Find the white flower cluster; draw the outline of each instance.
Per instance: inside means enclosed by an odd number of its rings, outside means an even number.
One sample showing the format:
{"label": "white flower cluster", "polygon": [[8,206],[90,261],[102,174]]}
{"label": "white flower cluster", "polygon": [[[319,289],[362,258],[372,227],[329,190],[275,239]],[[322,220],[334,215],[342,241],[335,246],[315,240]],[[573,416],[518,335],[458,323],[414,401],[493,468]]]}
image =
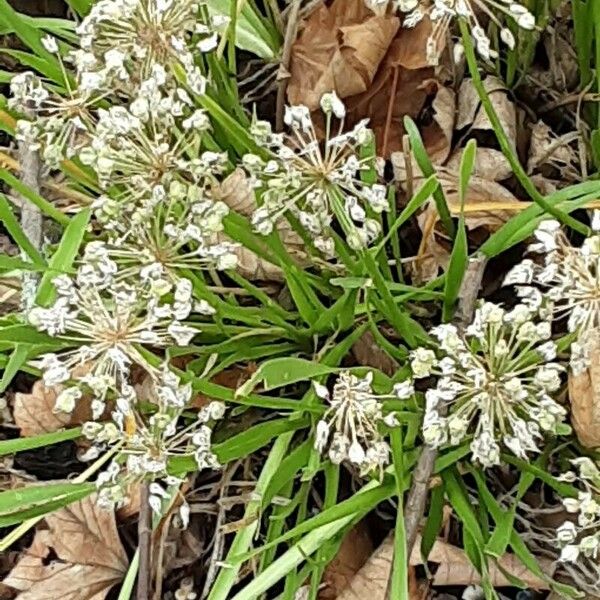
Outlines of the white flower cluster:
{"label": "white flower cluster", "polygon": [[[288,213],[294,216],[313,238],[316,247],[328,257],[334,256],[334,244],[330,234],[330,227],[335,217],[343,228],[349,246],[354,249],[364,248],[374,241],[380,233],[380,225],[374,215],[390,209],[385,186],[378,184],[366,184],[360,179],[361,172],[369,167],[370,158],[360,158],[360,149],[371,139],[372,133],[363,120],[351,130],[344,133],[345,107],[335,93],[327,93],[321,98],[321,108],[325,117],[325,140],[320,143],[309,109],[305,106],[286,106],[285,123],[290,129],[290,135],[273,134],[269,122],[255,121],[251,130],[257,142],[269,154],[265,158],[252,154],[245,155],[243,162],[258,193],[259,205],[251,220],[258,233],[269,234],[277,222]],[[334,119],[340,121],[334,132]]]}
{"label": "white flower cluster", "polygon": [[[556,530],[556,541],[561,548],[560,560],[567,563],[574,563],[580,560],[591,559],[596,565],[600,550],[600,471],[595,463],[587,457],[581,457],[570,461],[577,469],[577,473],[567,472],[560,477],[563,481],[576,482],[585,488],[578,493],[577,498],[566,498],[562,501],[567,512],[578,515],[576,521],[566,521]],[[592,583],[597,586],[597,579]]]}
{"label": "white flower cluster", "polygon": [[536,311],[521,303],[508,311],[494,303],[484,302],[477,309],[472,323],[462,336],[451,324],[437,326],[431,333],[439,343],[439,358],[433,350],[418,347],[410,356],[414,378],[438,377],[436,387],[427,390],[423,432],[425,442],[435,447],[447,444],[456,445],[472,434],[471,449],[473,458],[486,467],[499,464],[502,444],[519,458],[527,459],[527,452],[539,452],[538,444],[546,432],[557,433],[567,426],[561,425],[567,413],[551,396],[561,385],[562,366],[552,361],[556,356],[556,345],[551,339],[550,322],[537,319]]}
{"label": "white flower cluster", "polygon": [[94,128],[93,106],[97,99],[93,94],[69,89],[65,97],[53,92],[46,88],[33,72],[24,72],[16,75],[11,80],[10,89],[11,95],[8,101],[9,107],[19,111],[24,111],[29,115],[33,115],[33,120],[21,119],[17,121],[15,136],[17,141],[25,143],[33,150],[39,150],[44,163],[51,169],[57,169],[64,158],[71,159],[89,142],[89,130]]}
{"label": "white flower cluster", "polygon": [[[83,387],[93,390],[94,400],[92,406],[95,419],[104,412],[107,394],[115,393],[120,394],[128,383],[132,366],[136,365],[154,377],[159,371],[149,363],[139,348],[165,347],[170,345],[187,346],[198,330],[181,322],[189,316],[193,307],[191,282],[180,278],[175,286],[161,284],[157,286],[149,279],[136,285],[126,282],[114,283],[116,264],[105,256],[95,264],[88,260],[78,270],[75,280],[63,275],[53,279],[58,296],[50,307],[35,306],[28,314],[29,321],[40,330],[69,342],[79,344],[76,349],[63,351],[59,354],[45,354],[40,361],[45,385],[50,386],[65,382],[74,377],[74,370],[85,371],[78,379]],[[75,407],[75,400],[82,395],[81,389],[71,387],[66,389],[57,397],[57,410],[70,413]],[[168,291],[173,291],[173,301],[167,302],[163,298]]]}
{"label": "white flower cluster", "polygon": [[[433,30],[427,42],[427,57],[430,64],[437,65],[440,57],[440,49],[445,47],[446,34],[453,19],[462,18],[466,20],[478,53],[486,61],[497,58],[498,54],[491,46],[491,41],[479,18],[478,13],[482,13],[499,28],[500,38],[510,49],[514,49],[516,41],[512,31],[502,23],[498,17],[498,12],[512,19],[523,30],[530,31],[535,28],[535,19],[533,15],[523,4],[510,0],[434,0],[432,6],[426,8],[419,4],[417,0],[401,2],[400,8],[406,15],[403,23],[403,27],[414,27],[427,14],[433,23]],[[461,44],[455,44],[455,61],[460,58],[463,49]]]}
{"label": "white flower cluster", "polygon": [[[131,482],[145,479],[154,482],[151,503],[156,510],[165,491],[158,481],[171,485],[166,463],[171,455],[194,455],[199,468],[217,468],[218,462],[211,450],[211,422],[223,416],[224,405],[212,402],[191,423],[188,410],[192,391],[171,370],[161,349],[188,345],[200,329],[187,323],[191,314],[210,315],[216,311],[204,300],[195,301],[192,282],[181,276],[181,269],[231,269],[236,266],[235,245],[224,240],[222,221],[229,211],[216,193],[229,163],[226,154],[205,149],[210,122],[206,113],[198,107],[197,96],[204,94],[207,83],[198,54],[214,50],[222,23],[209,18],[205,4],[197,0],[99,0],[77,28],[81,46],[63,58],[59,43],[49,35],[41,40],[47,51],[55,54],[64,73],[65,94],[43,84],[33,73],[22,73],[12,78],[10,106],[28,117],[17,122],[17,138],[38,150],[47,168],[56,170],[65,159],[80,159],[83,172],[102,193],[92,205],[102,238],[86,245],[74,277],[62,275],[54,279],[56,294],[51,305],[36,306],[27,313],[30,324],[65,342],[66,349],[40,358],[45,385],[70,383],[57,397],[55,411],[71,413],[82,397],[91,398],[92,420],[84,426],[84,432],[95,444],[86,455],[91,458],[107,445],[119,448],[115,461],[99,479],[101,503],[121,503]],[[146,376],[153,391],[142,412],[134,381]]]}
{"label": "white flower cluster", "polygon": [[544,265],[539,265],[530,259],[526,259],[512,269],[505,278],[504,285],[515,285],[517,292],[528,305],[541,306],[557,319],[567,318],[568,332],[577,333],[577,339],[571,346],[571,368],[576,375],[588,368],[591,349],[600,336],[600,211],[596,211],[591,225],[596,232],[584,240],[580,248],[570,244],[557,221],[551,220],[542,222],[535,233],[536,242],[529,247],[530,252],[544,254]]}
{"label": "white flower cluster", "polygon": [[[171,264],[178,262],[176,252],[185,246],[185,267],[228,269],[236,266],[235,245],[222,240],[222,222],[229,208],[214,195],[228,162],[225,153],[202,151],[204,136],[210,128],[209,118],[191,97],[205,92],[206,80],[194,62],[195,52],[213,49],[217,37],[201,18],[205,12],[196,0],[103,0],[95,4],[80,26],[81,48],[66,58],[75,64],[77,88],[72,89],[65,69],[66,97],[48,90],[33,73],[22,73],[12,79],[10,106],[35,114],[34,120],[18,120],[17,138],[40,150],[46,164],[50,169],[58,168],[63,160],[78,157],[84,165],[92,168],[103,193],[94,203],[96,216],[117,245],[122,246],[123,236],[134,253],[153,251],[153,262],[160,262],[165,251]],[[60,58],[56,41],[44,37],[46,47]],[[183,82],[177,75],[177,65],[184,67]]]}
{"label": "white flower cluster", "polygon": [[129,94],[150,76],[156,64],[164,65],[170,80],[175,80],[177,67],[181,67],[185,73],[188,85],[198,94],[204,93],[206,82],[201,70],[195,63],[194,54],[213,50],[217,45],[217,29],[225,24],[221,18],[217,21],[204,19],[203,3],[198,0],[101,0],[93,5],[89,13],[77,28],[81,47],[72,57],[77,70],[79,87],[85,89],[119,90]]}
{"label": "white flower cluster", "polygon": [[315,449],[322,453],[328,447],[328,455],[333,464],[339,464],[346,460],[360,469],[363,475],[377,468],[381,469],[388,464],[390,448],[379,430],[380,423],[392,427],[398,424],[395,414],[391,412],[384,416],[383,412],[382,401],[386,399],[408,399],[414,392],[411,382],[397,383],[390,394],[375,394],[372,388],[373,373],[369,372],[364,378],[360,378],[347,371],[342,371],[336,381],[331,394],[324,385],[314,382],[315,393],[331,405],[317,425],[315,436]]}
{"label": "white flower cluster", "polygon": [[168,460],[173,457],[193,456],[199,469],[220,467],[219,461],[211,450],[212,424],[225,415],[225,405],[220,402],[212,402],[200,410],[196,419],[185,423],[183,428],[177,426],[182,419],[182,413],[191,396],[190,385],[181,386],[177,376],[165,369],[163,379],[154,386],[154,399],[157,409],[147,421],[140,418],[135,412],[136,393],[131,387],[116,399],[112,423],[87,422],[83,428],[84,434],[96,444],[91,448],[96,454],[105,446],[120,442],[120,460],[112,462],[108,469],[98,477],[96,484],[101,505],[108,507],[123,505],[131,486],[141,481],[150,479],[150,505],[156,513],[160,514],[162,498],[168,497],[164,487],[181,483],[179,479],[169,473]]}

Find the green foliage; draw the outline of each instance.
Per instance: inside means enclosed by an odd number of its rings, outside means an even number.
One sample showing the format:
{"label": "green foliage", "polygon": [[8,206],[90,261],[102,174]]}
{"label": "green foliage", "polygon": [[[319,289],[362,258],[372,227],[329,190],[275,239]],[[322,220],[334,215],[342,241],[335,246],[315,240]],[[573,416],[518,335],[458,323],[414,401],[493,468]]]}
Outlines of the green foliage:
{"label": "green foliage", "polygon": [[[189,344],[165,349],[174,373],[199,396],[224,402],[229,410],[226,423],[216,426],[211,450],[223,466],[252,456],[259,457],[255,487],[208,596],[209,600],[253,600],[280,584],[288,599],[307,581],[314,599],[325,568],[351,527],[375,509],[396,506],[392,598],[408,598],[407,541],[403,510],[414,467],[423,448],[421,424],[425,401],[421,390],[408,400],[386,397],[383,412],[395,411],[398,427],[381,426],[391,451],[389,467],[380,473],[368,473],[359,491],[341,493],[344,469],[314,448],[317,423],[331,406],[316,394],[312,383],[331,383],[345,368],[360,376],[372,373],[374,392],[384,394],[408,377],[410,351],[419,346],[435,347],[426,330],[433,324],[452,321],[470,256],[465,207],[469,202],[469,183],[475,169],[477,146],[473,139],[465,145],[459,169],[460,213],[455,221],[416,123],[407,116],[404,121],[411,152],[424,178],[411,198],[401,198],[394,184],[385,184],[391,210],[375,217],[382,231],[372,247],[358,250],[348,243],[342,215],[345,198],[333,196],[334,213],[339,217],[332,231],[338,261],[327,261],[315,251],[315,242],[293,214],[282,216],[305,243],[301,254],[292,249],[277,229],[265,236],[255,232],[248,215],[232,210],[223,220],[224,234],[279,272],[273,285],[233,271],[176,267],[177,276],[191,281],[194,301],[206,301],[215,311],[213,315],[192,314],[188,322],[196,331]],[[508,455],[501,459],[520,475],[508,509],[497,499],[482,468],[471,463],[469,442],[441,449],[435,465],[436,478],[428,496],[421,545],[422,555],[427,558],[441,530],[446,502],[450,505],[465,551],[481,577],[486,599],[495,596],[489,577],[490,565],[510,550],[530,572],[551,582],[515,529],[520,501],[535,484],[564,497],[576,496],[577,489],[550,472],[550,450],[531,463]],[[54,276],[76,273],[86,242],[104,238],[90,207],[100,192],[94,172],[74,158],[62,164],[66,190],[82,200],[77,210],[67,215],[42,193],[29,189],[11,171],[1,168],[0,221],[22,256],[0,256],[1,275],[40,274],[36,303],[46,308],[55,302]],[[197,59],[211,82],[205,95],[190,94],[195,107],[206,111],[213,128],[200,145],[186,149],[194,157],[206,150],[227,153],[227,173],[233,172],[247,152],[268,159],[270,155],[250,132],[251,116],[239,100],[236,84],[237,48],[276,63],[283,38],[271,11],[250,0],[207,0],[209,14],[232,17],[215,53]],[[528,239],[542,220],[551,215],[579,234],[587,235],[590,228],[571,214],[600,195],[600,181],[592,179],[545,196],[539,192],[520,163],[482,83],[470,33],[461,22],[467,66],[501,148],[521,186],[535,202],[510,219],[471,254],[494,258]],[[41,42],[46,33],[54,34],[65,48],[78,45],[74,21],[28,17],[18,13],[4,0],[0,0],[0,35],[16,35],[24,49],[2,49],[4,53],[45,77],[60,94],[74,81]],[[8,390],[19,371],[39,375],[33,359],[44,353],[76,347],[82,342],[41,333],[16,313],[0,319],[0,394]],[[452,246],[447,271],[423,286],[408,279],[403,255],[417,216],[427,203],[433,204]],[[0,492],[0,526],[7,527],[34,520],[92,493],[95,484],[55,482]],[[600,28],[593,1],[572,0],[582,87],[600,84],[598,73]],[[51,244],[36,249],[24,232],[9,196],[18,195],[39,209],[53,233]],[[79,438],[80,427],[31,437],[0,441],[0,457]],[[196,459],[188,452],[169,456],[168,473],[183,477],[198,470]],[[371,184],[378,182],[373,141],[363,149],[363,180]],[[518,49],[507,54],[507,79],[514,84],[527,56],[518,57]],[[139,347],[139,353],[155,370],[162,366],[160,349]],[[137,552],[119,597],[130,598],[138,568]],[[597,106],[584,114],[593,129],[592,144],[599,155]],[[92,0],[69,0],[69,4],[80,19],[90,11]],[[233,591],[245,563],[253,558],[256,572]],[[232,386],[218,381],[237,369],[243,373]],[[192,425],[198,409],[189,406],[180,420]],[[356,359],[372,337],[374,346],[367,349],[368,361]],[[107,107],[118,101],[107,94],[97,106]],[[561,339],[558,352],[566,352],[573,338]],[[555,590],[570,594],[573,590],[551,581]],[[143,409],[150,415],[156,406],[146,401]],[[10,118],[0,124],[12,136]],[[186,87],[183,69],[177,75],[180,86]],[[0,71],[0,80],[8,81],[11,74]],[[115,447],[118,462],[124,458]],[[321,501],[313,502],[315,489]]]}

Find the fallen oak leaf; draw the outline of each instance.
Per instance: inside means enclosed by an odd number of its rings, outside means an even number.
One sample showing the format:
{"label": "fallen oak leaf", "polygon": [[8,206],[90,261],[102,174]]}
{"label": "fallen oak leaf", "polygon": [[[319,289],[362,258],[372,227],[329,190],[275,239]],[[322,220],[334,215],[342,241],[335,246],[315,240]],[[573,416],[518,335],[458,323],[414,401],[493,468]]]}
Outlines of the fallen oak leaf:
{"label": "fallen oak leaf", "polygon": [[580,443],[586,448],[595,448],[600,446],[600,342],[597,335],[590,350],[590,363],[588,368],[580,374],[574,375],[572,371],[569,372],[568,385],[571,408],[571,422]]}
{"label": "fallen oak leaf", "polygon": [[[121,581],[127,571],[128,561],[117,532],[114,513],[99,508],[96,503],[96,496],[92,495],[46,516],[47,529],[37,531],[31,546],[4,581],[5,585],[20,591],[19,600],[103,600],[112,586]],[[58,559],[52,561],[53,552]]]}
{"label": "fallen oak leaf", "polygon": [[430,36],[432,28],[431,21],[426,17],[413,28],[401,28],[392,42],[372,83],[365,92],[347,100],[349,126],[365,118],[369,118],[369,124],[375,135],[378,155],[389,158],[391,153],[402,150],[402,138],[405,132],[403,122],[405,115],[415,119],[419,116],[429,97],[434,97],[440,87],[434,78],[434,69],[429,63],[427,57],[427,41]]}

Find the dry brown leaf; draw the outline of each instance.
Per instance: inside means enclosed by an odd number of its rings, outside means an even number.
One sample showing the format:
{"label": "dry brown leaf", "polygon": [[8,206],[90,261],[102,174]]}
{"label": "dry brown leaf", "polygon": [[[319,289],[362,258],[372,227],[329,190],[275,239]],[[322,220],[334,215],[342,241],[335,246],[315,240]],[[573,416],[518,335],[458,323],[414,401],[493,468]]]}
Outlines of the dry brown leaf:
{"label": "dry brown leaf", "polygon": [[[469,127],[473,130],[486,130],[490,131],[494,129],[484,109],[481,105],[480,99],[471,79],[465,79],[461,84],[458,95],[458,111],[455,129],[459,130]],[[515,106],[508,96],[506,88],[501,80],[493,76],[486,76],[483,83],[500,121],[501,125],[509,140],[514,144],[516,140],[516,113]]]}
{"label": "dry brown leaf", "polygon": [[121,581],[127,571],[128,560],[119,538],[115,522],[114,513],[97,508],[95,496],[91,496],[46,516],[47,530],[38,530],[30,548],[4,581],[6,585],[20,591],[18,600],[103,600],[111,587]]}
{"label": "dry brown leaf", "polygon": [[363,0],[335,0],[329,7],[324,4],[317,7],[303,24],[301,31],[292,49],[290,65],[290,81],[288,87],[288,99],[293,104],[304,104],[312,110],[317,109],[322,94],[334,90],[343,99],[363,92],[368,89],[389,46],[400,25],[399,19],[395,17],[376,16],[367,9]]}
{"label": "dry brown leaf", "polygon": [[318,594],[319,600],[334,600],[342,590],[348,586],[356,574],[372,554],[373,550],[373,543],[369,534],[369,529],[365,521],[360,521],[346,535],[335,557],[326,567],[323,578],[324,587]]}
{"label": "dry brown leaf", "polygon": [[[394,548],[394,537],[389,535],[354,577],[347,588],[340,593],[336,600],[357,600],[365,598],[372,600],[385,600],[388,580],[390,575]],[[464,551],[442,540],[436,540],[427,561],[439,564],[431,584],[440,586],[477,584],[481,582],[480,575],[470,563]],[[531,574],[527,570],[513,554],[507,554],[498,559],[498,565],[491,563],[489,567],[489,576],[493,587],[504,587],[513,585],[505,576],[500,567],[509,574],[524,581],[528,587],[535,589],[549,589],[547,582]],[[418,535],[410,559],[410,565],[414,566],[423,564],[420,551],[421,539]],[[545,573],[552,574],[553,563],[550,559],[539,558],[538,562]]]}
{"label": "dry brown leaf", "polygon": [[550,127],[540,120],[531,127],[531,134],[527,166],[528,173],[538,175],[538,187],[543,193],[547,193],[549,186],[556,187],[563,187],[570,182],[576,182],[581,180],[581,171],[578,153],[574,146],[581,140],[578,132],[572,131],[559,136],[553,132]]}
{"label": "dry brown leaf", "polygon": [[[399,18],[392,15],[375,15],[366,8],[363,0],[335,0],[330,6],[321,5],[311,13],[292,49],[288,98],[292,104],[303,104],[314,110],[318,108],[321,95],[334,89],[345,102],[348,110],[347,121],[349,126],[367,117],[376,137],[378,154],[388,158],[391,152],[402,149],[403,119],[406,115],[417,118],[429,96],[433,98],[438,90],[438,83],[433,79],[434,70],[428,62],[426,48],[431,32],[431,22],[426,17],[414,28],[399,28]],[[440,143],[440,136],[447,130],[434,123],[436,145]],[[440,113],[446,108],[440,96],[440,105],[433,111]],[[447,155],[448,149],[442,144],[441,152]]]}
{"label": "dry brown leaf", "polygon": [[[514,211],[498,208],[502,206],[520,206],[519,202],[513,194],[500,184],[473,175],[470,180],[465,207],[465,224],[468,231],[483,228],[488,232],[497,231],[510,217]],[[417,258],[411,265],[413,276],[418,283],[432,280],[438,275],[439,269],[447,269],[451,248],[451,243],[444,243],[444,235],[437,230],[439,215],[434,203],[430,201],[417,218],[422,234],[422,239]],[[451,214],[456,217],[461,213],[458,189],[458,175],[445,170],[438,173],[438,179],[442,185]]]}
{"label": "dry brown leaf", "polygon": [[593,448],[600,446],[600,341],[597,335],[590,354],[591,362],[589,368],[579,375],[573,375],[570,371],[568,383],[571,408],[571,422],[581,444],[586,447]]}
{"label": "dry brown leaf", "polygon": [[[512,168],[501,151],[492,148],[478,147],[473,170],[473,174],[484,179],[497,182],[502,181],[510,177],[512,173]],[[444,167],[450,171],[458,172],[464,150],[458,147],[452,154]]]}
{"label": "dry brown leaf", "polygon": [[405,116],[417,118],[429,97],[434,97],[440,85],[434,80],[434,70],[427,61],[426,44],[431,32],[432,25],[428,18],[424,18],[415,28],[400,28],[389,49],[372,83],[365,92],[347,100],[349,123],[355,122],[367,117],[376,138],[378,154],[387,159],[393,152],[402,150],[402,138],[405,132],[403,122]]}
{"label": "dry brown leaf", "polygon": [[60,386],[46,387],[41,380],[34,383],[31,393],[27,394],[16,392],[14,402],[14,417],[16,425],[20,428],[22,437],[33,436],[38,434],[57,431],[68,425],[72,415],[53,411],[57,395],[64,389]]}
{"label": "dry brown leaf", "polygon": [[439,85],[436,82],[437,88],[437,92],[432,103],[433,117],[433,122],[421,129],[421,133],[426,150],[433,164],[444,164],[450,153],[455,121],[456,105],[456,93],[450,88]]}
{"label": "dry brown leaf", "polygon": [[237,167],[234,171],[227,176],[216,191],[216,197],[225,203],[230,209],[243,215],[248,216],[252,214],[256,206],[255,196],[254,191],[243,169]]}
{"label": "dry brown leaf", "polygon": [[352,345],[352,352],[356,361],[360,365],[375,368],[390,376],[394,375],[398,370],[399,366],[398,362],[382,349],[371,332],[367,331]]}
{"label": "dry brown leaf", "polygon": [[16,426],[20,428],[22,436],[27,437],[57,431],[67,426],[81,424],[91,419],[92,413],[89,401],[85,396],[77,402],[75,410],[70,414],[59,412],[54,412],[54,407],[57,396],[65,387],[58,385],[47,388],[40,379],[34,383],[32,390],[29,394],[17,392],[14,398],[13,414]]}
{"label": "dry brown leaf", "polygon": [[[245,174],[241,168],[236,168],[224,181],[217,192],[217,196],[232,210],[246,217],[251,216],[256,207],[255,194]],[[284,277],[281,269],[276,265],[260,257],[254,252],[243,246],[239,246],[235,252],[238,260],[237,271],[244,277],[250,280],[273,281],[283,281]],[[281,219],[277,224],[277,229],[282,241],[290,253],[298,258],[301,264],[305,258],[304,245],[301,238],[295,233],[286,219]]]}

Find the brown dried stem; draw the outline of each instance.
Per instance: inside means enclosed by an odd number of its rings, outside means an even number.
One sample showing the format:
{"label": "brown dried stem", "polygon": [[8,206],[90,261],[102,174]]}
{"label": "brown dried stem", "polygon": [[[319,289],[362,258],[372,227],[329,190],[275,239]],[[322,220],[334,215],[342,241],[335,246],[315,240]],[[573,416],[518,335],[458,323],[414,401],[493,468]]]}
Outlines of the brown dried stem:
{"label": "brown dried stem", "polygon": [[[413,473],[412,482],[405,505],[404,517],[405,521],[406,555],[410,557],[418,534],[420,523],[424,513],[430,482],[438,452],[437,448],[425,444]],[[453,322],[460,331],[464,330],[472,320],[476,302],[487,262],[487,257],[478,256],[471,259],[466,271],[461,287],[458,303]],[[389,598],[392,574],[390,572],[386,597]]]}
{"label": "brown dried stem", "polygon": [[[18,161],[20,165],[20,181],[38,195],[40,191],[40,179],[41,163],[38,151],[32,149],[30,145],[21,140],[18,144]],[[21,217],[21,224],[23,231],[31,243],[37,250],[41,249],[43,234],[43,219],[40,210],[24,197],[20,197]],[[27,309],[33,304],[39,275],[35,273],[24,273],[22,284],[22,300],[23,308]],[[29,119],[34,119],[35,115],[32,109],[26,109],[25,114]]]}
{"label": "brown dried stem", "polygon": [[141,485],[140,500],[140,508],[138,524],[138,542],[139,562],[137,588],[137,600],[148,600],[151,596],[150,592],[152,572],[151,556],[152,532],[152,521],[151,508],[149,503],[150,495],[149,483],[146,482]]}
{"label": "brown dried stem", "polygon": [[296,37],[298,25],[298,18],[300,6],[300,0],[293,0],[287,19],[284,41],[279,69],[277,77],[277,85],[276,108],[275,122],[277,131],[283,131],[284,121],[283,122],[287,90],[290,76],[289,69],[291,58],[292,47]]}

